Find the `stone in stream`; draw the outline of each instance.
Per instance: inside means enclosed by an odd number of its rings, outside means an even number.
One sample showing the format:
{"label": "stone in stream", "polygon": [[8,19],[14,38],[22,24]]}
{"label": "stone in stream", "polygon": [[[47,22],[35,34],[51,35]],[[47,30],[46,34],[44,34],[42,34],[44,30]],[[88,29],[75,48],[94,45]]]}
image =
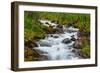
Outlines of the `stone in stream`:
{"label": "stone in stream", "polygon": [[50,25],[48,22],[45,22],[45,24]]}
{"label": "stone in stream", "polygon": [[49,34],[48,37],[59,38],[59,35]]}
{"label": "stone in stream", "polygon": [[74,49],[72,50],[71,51],[71,52],[76,53],[78,52],[76,51],[78,50]]}
{"label": "stone in stream", "polygon": [[77,39],[73,45],[73,47],[77,49],[81,49],[83,44],[82,45],[82,40],[81,39]]}
{"label": "stone in stream", "polygon": [[69,48],[69,50],[73,48],[69,47],[68,50]]}
{"label": "stone in stream", "polygon": [[73,23],[68,23],[64,25],[66,29],[67,28],[74,26],[73,25]]}
{"label": "stone in stream", "polygon": [[59,28],[56,28],[56,32],[54,33],[61,34],[59,33],[64,33],[63,29]]}
{"label": "stone in stream", "polygon": [[54,34],[56,31],[57,30],[52,27],[54,26],[49,25],[48,29],[46,29],[46,33],[49,34]]}
{"label": "stone in stream", "polygon": [[29,40],[30,41],[25,42],[25,46],[30,47],[28,48],[38,47],[38,44],[33,41]]}
{"label": "stone in stream", "polygon": [[63,26],[59,24],[60,25],[55,26],[58,28],[63,28]]}
{"label": "stone in stream", "polygon": [[53,38],[59,38],[59,36],[53,36]]}
{"label": "stone in stream", "polygon": [[40,41],[39,44],[40,46],[44,46],[51,47],[51,44],[48,42],[44,41]]}
{"label": "stone in stream", "polygon": [[43,51],[39,49],[35,49],[37,53],[42,54],[48,54],[48,53]]}
{"label": "stone in stream", "polygon": [[53,20],[52,19],[51,23],[55,23],[57,21]]}
{"label": "stone in stream", "polygon": [[61,42],[67,44],[71,43],[71,40],[68,38],[66,38]]}
{"label": "stone in stream", "polygon": [[56,26],[56,33],[64,33],[63,26],[59,24],[59,25]]}
{"label": "stone in stream", "polygon": [[53,23],[58,24],[60,22],[53,20],[50,22]]}
{"label": "stone in stream", "polygon": [[42,60],[40,61],[45,60],[49,60],[50,59],[48,55],[42,54],[41,53],[39,60]]}
{"label": "stone in stream", "polygon": [[53,37],[52,33],[50,36],[51,37]]}
{"label": "stone in stream", "polygon": [[71,38],[72,41],[75,41],[76,40],[74,35],[72,35]]}

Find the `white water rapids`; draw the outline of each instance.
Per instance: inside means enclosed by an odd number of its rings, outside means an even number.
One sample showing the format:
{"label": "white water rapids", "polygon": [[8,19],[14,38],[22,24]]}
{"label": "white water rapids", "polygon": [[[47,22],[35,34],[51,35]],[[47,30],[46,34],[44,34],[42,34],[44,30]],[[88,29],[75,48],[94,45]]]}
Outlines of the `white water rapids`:
{"label": "white water rapids", "polygon": [[[63,27],[64,31],[64,33],[54,34],[47,34],[47,36],[43,39],[41,39],[41,40],[37,42],[38,46],[38,47],[33,48],[36,49],[40,50],[44,52],[47,52],[42,54],[46,56],[50,59],[48,60],[65,60],[74,59],[78,59],[79,57],[73,52],[71,51],[75,48],[73,48],[73,44],[76,42],[71,40],[71,39],[73,35],[76,40],[78,38],[77,33],[78,33],[78,29],[71,26],[72,27],[65,28],[67,27]],[[70,40],[70,42],[66,43],[61,42],[64,41],[64,38],[66,41],[66,38]],[[69,32],[66,30],[70,30],[75,32]]]}

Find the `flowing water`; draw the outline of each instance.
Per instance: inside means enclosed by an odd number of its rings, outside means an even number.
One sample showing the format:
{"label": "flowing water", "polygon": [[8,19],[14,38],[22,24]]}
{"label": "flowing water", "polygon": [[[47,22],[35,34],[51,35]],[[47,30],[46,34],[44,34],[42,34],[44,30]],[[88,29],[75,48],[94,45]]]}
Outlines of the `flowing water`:
{"label": "flowing water", "polygon": [[[47,56],[49,60],[66,60],[73,59],[77,59],[80,57],[73,52],[71,51],[75,48],[73,48],[73,43],[74,45],[75,41],[71,40],[73,35],[76,40],[78,38],[77,34],[79,29],[75,28],[71,26],[67,28],[68,27],[63,26],[64,33],[54,34],[47,34],[47,36],[43,39],[39,40],[41,41],[36,42],[38,45],[38,47],[33,48],[36,49],[43,51],[44,53],[41,54]],[[67,43],[64,43],[66,42],[67,40]],[[73,32],[68,32],[71,31]],[[65,42],[63,42],[64,40]]]}

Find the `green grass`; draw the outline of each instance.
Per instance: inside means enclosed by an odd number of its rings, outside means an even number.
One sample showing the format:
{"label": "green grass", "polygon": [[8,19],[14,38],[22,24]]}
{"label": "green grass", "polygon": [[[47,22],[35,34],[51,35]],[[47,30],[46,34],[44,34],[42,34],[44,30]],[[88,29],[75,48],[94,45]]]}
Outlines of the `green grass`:
{"label": "green grass", "polygon": [[90,58],[90,47],[91,46],[87,45],[85,46],[81,49],[80,50],[81,55],[85,58]]}
{"label": "green grass", "polygon": [[42,38],[45,36],[45,30],[44,32],[43,28],[48,28],[42,25],[41,24],[38,20],[39,19],[47,19],[52,21],[53,20],[54,20],[59,22],[59,24],[63,25],[67,24],[66,25],[69,23],[73,23],[73,22],[77,21],[77,23],[73,25],[76,27],[80,29],[81,31],[86,32],[90,32],[90,15],[88,14],[72,13],[60,13],[56,12],[58,13],[54,12],[39,12],[33,11],[35,12],[29,11],[25,11],[24,16],[24,21],[25,25],[24,23],[25,33],[25,40],[31,39],[32,37],[32,35],[36,37],[36,36]]}

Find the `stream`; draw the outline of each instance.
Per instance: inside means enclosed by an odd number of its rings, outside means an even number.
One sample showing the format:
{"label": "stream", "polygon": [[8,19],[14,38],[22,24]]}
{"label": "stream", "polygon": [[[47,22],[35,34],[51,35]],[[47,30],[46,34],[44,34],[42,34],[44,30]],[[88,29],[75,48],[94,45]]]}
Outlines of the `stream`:
{"label": "stream", "polygon": [[[78,33],[79,29],[75,28],[72,26],[69,27],[63,26],[63,33],[47,34],[47,36],[43,39],[42,39],[35,43],[39,44],[38,45],[38,47],[33,48],[39,50],[43,51],[43,53],[39,53],[42,55],[41,60],[46,60],[44,59],[53,60],[65,60],[74,59],[78,59],[79,57],[74,51],[73,53],[74,48],[73,47],[73,43],[74,45],[75,41],[71,39],[77,39],[78,37]],[[45,22],[47,22],[52,25],[58,25],[55,23],[50,23],[50,21],[41,21],[43,20],[39,21],[46,26]]]}

